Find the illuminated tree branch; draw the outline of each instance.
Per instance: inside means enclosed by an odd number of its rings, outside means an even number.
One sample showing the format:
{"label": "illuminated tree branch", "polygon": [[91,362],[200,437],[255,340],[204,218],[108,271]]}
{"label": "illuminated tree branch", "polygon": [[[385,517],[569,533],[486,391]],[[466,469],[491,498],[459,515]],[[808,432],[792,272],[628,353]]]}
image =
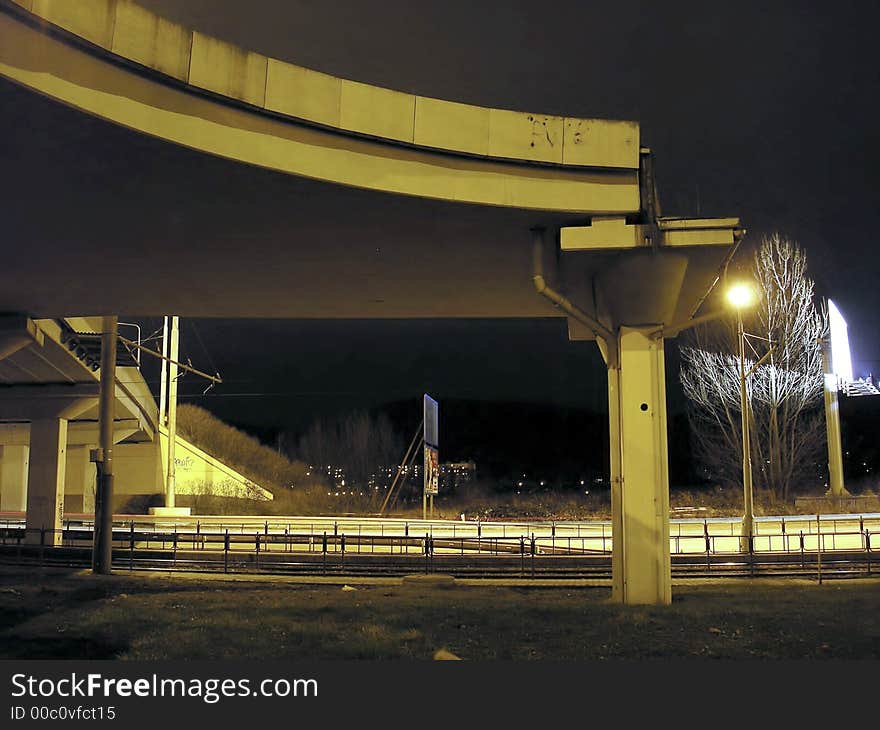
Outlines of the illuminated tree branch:
{"label": "illuminated tree branch", "polygon": [[[778,499],[788,499],[794,489],[814,484],[825,475],[821,466],[824,447],[824,420],[821,408],[823,388],[821,341],[827,333],[827,312],[813,303],[813,283],[806,275],[806,258],[800,247],[778,234],[765,238],[755,257],[753,273],[761,298],[756,309],[746,315],[744,324],[754,358],[745,365],[748,370],[771,350],[768,359],[748,376],[747,391],[749,401],[753,474],[756,485],[769,490]],[[731,323],[700,326],[686,335],[682,348],[681,381],[687,396],[695,457],[711,479],[725,486],[741,485],[741,428],[738,359],[731,354],[737,351],[736,327]]]}

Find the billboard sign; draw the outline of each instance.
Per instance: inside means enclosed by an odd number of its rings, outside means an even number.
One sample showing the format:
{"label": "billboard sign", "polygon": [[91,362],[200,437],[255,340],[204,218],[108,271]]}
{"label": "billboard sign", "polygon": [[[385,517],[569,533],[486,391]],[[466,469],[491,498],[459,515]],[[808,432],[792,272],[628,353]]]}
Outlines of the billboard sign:
{"label": "billboard sign", "polygon": [[426,445],[424,448],[424,488],[425,494],[434,495],[438,494],[439,488],[439,453],[437,449]]}
{"label": "billboard sign", "polygon": [[424,443],[424,494],[438,495],[439,479],[439,409],[437,401],[424,393],[423,408],[424,429],[423,433]]}

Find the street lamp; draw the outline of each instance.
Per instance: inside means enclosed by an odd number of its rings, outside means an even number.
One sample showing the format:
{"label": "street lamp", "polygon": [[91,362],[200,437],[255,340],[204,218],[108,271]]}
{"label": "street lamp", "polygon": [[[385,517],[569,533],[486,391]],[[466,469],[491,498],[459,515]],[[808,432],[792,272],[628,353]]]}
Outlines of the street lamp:
{"label": "street lamp", "polygon": [[753,506],[752,469],[750,453],[749,406],[746,384],[745,357],[745,335],[742,316],[742,310],[752,304],[754,300],[754,292],[748,284],[739,283],[732,286],[727,293],[728,302],[737,310],[737,329],[739,352],[739,366],[740,388],[742,431],[742,460],[744,503],[744,513],[742,524],[740,547],[743,552],[748,551],[753,534]]}
{"label": "street lamp", "polygon": [[741,282],[731,286],[727,293],[727,297],[730,304],[739,311],[744,308],[751,306],[754,300],[754,292],[750,285]]}

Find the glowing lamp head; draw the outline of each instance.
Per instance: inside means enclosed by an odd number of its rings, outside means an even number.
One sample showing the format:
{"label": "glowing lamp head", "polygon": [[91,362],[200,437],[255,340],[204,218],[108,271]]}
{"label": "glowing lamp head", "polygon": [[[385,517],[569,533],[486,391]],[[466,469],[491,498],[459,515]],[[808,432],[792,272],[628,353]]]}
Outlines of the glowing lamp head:
{"label": "glowing lamp head", "polygon": [[754,294],[752,289],[747,283],[737,283],[730,288],[727,292],[727,300],[735,309],[742,309],[751,305],[754,300]]}

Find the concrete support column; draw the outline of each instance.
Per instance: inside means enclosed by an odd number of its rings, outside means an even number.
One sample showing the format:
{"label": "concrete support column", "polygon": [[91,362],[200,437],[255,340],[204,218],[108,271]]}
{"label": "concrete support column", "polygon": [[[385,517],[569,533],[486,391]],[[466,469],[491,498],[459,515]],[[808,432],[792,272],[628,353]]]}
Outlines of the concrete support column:
{"label": "concrete support column", "polygon": [[665,371],[663,339],[655,336],[657,326],[649,328],[621,327],[618,339],[618,358],[608,368],[610,422],[613,550],[612,556],[613,588],[612,599],[620,603],[665,605],[671,603],[671,572],[669,538],[668,453],[666,427]]}
{"label": "concrete support column", "polygon": [[62,541],[62,524],[68,421],[64,419],[57,418],[31,422],[30,441],[30,459],[28,475],[26,524],[27,530],[26,543],[39,544],[41,539],[40,530],[45,529],[44,545],[60,545]]}
{"label": "concrete support column", "polygon": [[90,460],[90,445],[68,445],[65,486],[65,512],[72,512],[93,513],[95,504],[96,474],[95,464]]}
{"label": "concrete support column", "polygon": [[26,510],[29,452],[29,445],[6,445],[0,447],[0,511],[21,512]]}

